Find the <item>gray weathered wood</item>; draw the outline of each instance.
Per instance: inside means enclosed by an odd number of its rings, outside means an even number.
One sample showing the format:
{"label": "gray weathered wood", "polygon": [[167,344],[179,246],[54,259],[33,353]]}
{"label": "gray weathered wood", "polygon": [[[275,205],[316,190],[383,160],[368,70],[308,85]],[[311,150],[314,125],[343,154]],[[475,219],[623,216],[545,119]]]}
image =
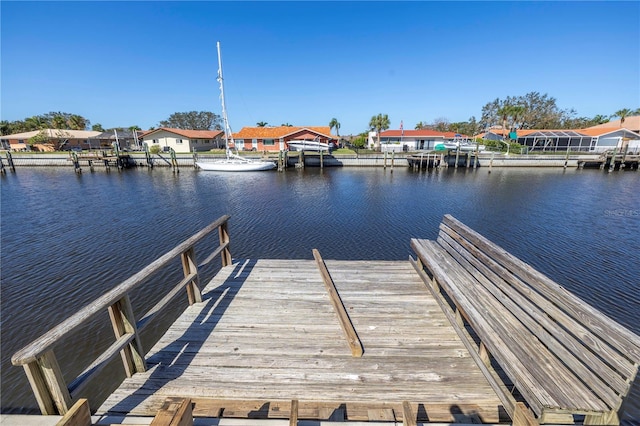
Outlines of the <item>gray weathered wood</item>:
{"label": "gray weathered wood", "polygon": [[174,259],[218,228],[227,223],[229,216],[225,215],[206,227],[148,265],[140,271],[105,294],[92,302],[52,329],[15,353],[12,357],[12,364],[17,365],[22,365],[36,360],[38,356],[47,351],[57,342],[94,316],[101,312],[146,280],[149,276],[158,271]]}
{"label": "gray weathered wood", "polygon": [[186,286],[188,296],[189,304],[202,302],[201,292],[199,286],[199,279],[196,259],[195,256],[194,248],[190,247],[188,250],[181,254],[181,260],[183,268],[184,277],[193,277]]}
{"label": "gray weathered wood", "polygon": [[364,349],[349,315],[346,310],[329,272],[318,250],[313,249],[313,254],[328,292],[330,300],[335,310],[342,328],[345,334],[349,346],[354,357],[362,357]]}
{"label": "gray weathered wood", "polygon": [[57,410],[61,414],[65,415],[71,406],[71,398],[53,351],[48,351],[40,356],[38,359],[38,364],[50,395]]}
{"label": "gray weathered wood", "polygon": [[[539,417],[540,422],[564,421],[569,414],[586,415],[585,423],[614,423],[618,421],[616,413],[638,371],[638,355],[640,351],[640,338],[582,301],[542,274],[447,214],[440,226],[438,241],[412,240],[411,244],[422,263],[434,278],[422,278],[436,296],[439,285],[456,306],[449,315],[451,322],[460,331],[463,318],[471,325],[481,340],[476,360],[481,368],[490,366],[490,356],[495,358]],[[510,414],[525,422],[531,421],[516,409]]]}
{"label": "gray weathered wood", "polygon": [[128,334],[132,334],[134,337],[132,341],[120,351],[121,356],[127,377],[131,377],[134,373],[145,371],[146,367],[142,345],[139,337],[137,331],[136,323],[129,296],[125,295],[108,308],[109,313],[116,340]]}

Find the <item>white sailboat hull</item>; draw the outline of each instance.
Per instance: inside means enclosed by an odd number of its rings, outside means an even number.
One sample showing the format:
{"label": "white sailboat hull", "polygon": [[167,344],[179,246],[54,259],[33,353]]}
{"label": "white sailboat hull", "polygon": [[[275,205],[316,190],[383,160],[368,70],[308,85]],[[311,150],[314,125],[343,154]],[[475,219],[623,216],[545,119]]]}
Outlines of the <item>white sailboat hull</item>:
{"label": "white sailboat hull", "polygon": [[274,163],[265,161],[246,161],[234,159],[223,159],[225,160],[201,161],[197,161],[196,163],[199,168],[205,171],[225,171],[223,172],[264,171],[273,169],[277,166]]}

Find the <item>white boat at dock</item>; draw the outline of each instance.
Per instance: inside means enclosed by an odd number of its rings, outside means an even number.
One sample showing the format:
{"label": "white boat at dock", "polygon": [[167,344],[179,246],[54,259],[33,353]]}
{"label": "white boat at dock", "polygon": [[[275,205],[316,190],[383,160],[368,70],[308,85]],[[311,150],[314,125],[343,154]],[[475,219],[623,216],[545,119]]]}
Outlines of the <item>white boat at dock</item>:
{"label": "white boat at dock", "polygon": [[330,148],[329,144],[316,141],[300,140],[294,140],[287,142],[290,151],[302,151],[325,152],[329,152]]}
{"label": "white boat at dock", "polygon": [[[224,95],[224,86],[220,46],[220,42],[217,42],[217,49],[219,66],[217,79],[220,84],[222,111],[222,115],[224,126],[226,153],[226,158],[209,161],[196,161],[196,165],[201,169],[205,171],[240,172],[270,170],[276,168],[275,163],[271,162],[245,158],[238,155],[236,146],[228,120]],[[236,153],[231,152],[230,145],[233,145],[236,149]]]}

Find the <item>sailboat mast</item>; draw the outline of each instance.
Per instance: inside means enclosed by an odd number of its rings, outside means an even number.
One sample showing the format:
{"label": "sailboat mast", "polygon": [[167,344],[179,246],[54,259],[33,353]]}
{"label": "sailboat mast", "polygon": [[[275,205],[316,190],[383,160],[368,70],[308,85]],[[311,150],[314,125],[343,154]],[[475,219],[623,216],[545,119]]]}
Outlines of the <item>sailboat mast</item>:
{"label": "sailboat mast", "polygon": [[222,64],[220,45],[220,42],[217,42],[218,63],[219,65],[218,71],[218,75],[217,79],[220,85],[220,96],[222,108],[222,115],[224,128],[226,149],[229,151],[229,140],[233,144],[235,149],[235,142],[233,139],[232,132],[228,120],[225,101],[224,94],[224,86]]}

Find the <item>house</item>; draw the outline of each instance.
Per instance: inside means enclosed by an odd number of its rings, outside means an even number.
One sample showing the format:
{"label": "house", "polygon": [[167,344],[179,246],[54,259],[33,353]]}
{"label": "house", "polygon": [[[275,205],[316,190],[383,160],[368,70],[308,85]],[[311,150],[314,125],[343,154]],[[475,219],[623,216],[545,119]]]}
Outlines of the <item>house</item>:
{"label": "house", "polygon": [[98,135],[102,132],[94,131],[59,129],[42,129],[33,131],[1,136],[1,145],[5,147],[8,145],[11,151],[26,151],[34,149],[40,151],[56,151],[78,149],[84,149],[89,146],[89,139]]}
{"label": "house", "polygon": [[312,126],[308,127],[290,126],[279,126],[277,127],[244,127],[238,132],[233,134],[233,138],[236,144],[237,150],[262,151],[279,151],[289,149],[288,142],[293,141],[313,141],[332,144],[337,143],[337,138],[331,135],[329,126]]}
{"label": "house", "polygon": [[[454,132],[443,132],[427,129],[422,129],[418,130],[388,130],[380,132],[380,142],[382,151],[404,151],[427,150],[434,150],[436,145],[449,141],[460,140],[465,140],[467,137]],[[370,138],[370,144],[375,141],[375,132]]]}
{"label": "house", "polygon": [[628,148],[632,152],[640,151],[640,134],[625,128],[615,127],[607,127],[595,126],[587,129],[531,130],[517,130],[518,136],[517,142],[522,145],[530,147],[531,150],[554,151],[565,151],[568,149],[572,151],[585,151],[595,153],[603,152],[608,150]]}
{"label": "house", "polygon": [[143,133],[140,142],[147,145],[150,150],[154,146],[159,146],[161,151],[169,151],[172,147],[176,153],[186,153],[196,151],[207,151],[213,149],[225,147],[224,132],[220,130],[190,130],[170,128],[159,128]]}

